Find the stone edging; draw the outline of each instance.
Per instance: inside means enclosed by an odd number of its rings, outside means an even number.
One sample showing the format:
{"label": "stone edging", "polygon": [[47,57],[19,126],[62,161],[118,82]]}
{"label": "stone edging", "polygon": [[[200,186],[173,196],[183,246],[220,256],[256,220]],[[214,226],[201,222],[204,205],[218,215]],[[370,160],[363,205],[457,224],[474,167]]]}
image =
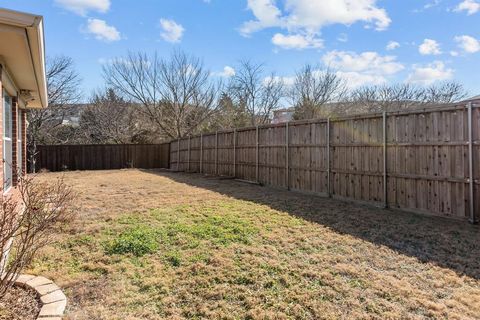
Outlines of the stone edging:
{"label": "stone edging", "polygon": [[30,288],[36,291],[40,299],[42,305],[37,320],[61,320],[64,314],[67,302],[67,298],[60,288],[50,280],[41,276],[25,275],[20,275],[15,282],[16,285]]}

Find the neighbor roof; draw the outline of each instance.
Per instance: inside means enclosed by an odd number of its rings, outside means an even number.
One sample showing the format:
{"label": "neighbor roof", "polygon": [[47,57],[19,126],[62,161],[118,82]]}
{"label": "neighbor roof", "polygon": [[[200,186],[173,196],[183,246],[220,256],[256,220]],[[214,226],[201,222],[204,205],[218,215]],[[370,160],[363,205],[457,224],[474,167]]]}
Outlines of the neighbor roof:
{"label": "neighbor roof", "polygon": [[0,60],[4,68],[20,92],[20,97],[25,103],[27,108],[44,108],[48,106],[46,73],[45,70],[45,55],[43,17],[42,16],[19,12],[0,8],[0,52]]}

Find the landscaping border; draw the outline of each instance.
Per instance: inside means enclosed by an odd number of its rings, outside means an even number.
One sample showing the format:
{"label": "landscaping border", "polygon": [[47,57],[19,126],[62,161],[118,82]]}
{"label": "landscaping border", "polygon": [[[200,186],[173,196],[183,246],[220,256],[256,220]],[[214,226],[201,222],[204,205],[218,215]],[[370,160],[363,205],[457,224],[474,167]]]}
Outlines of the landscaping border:
{"label": "landscaping border", "polygon": [[24,275],[20,275],[15,282],[16,285],[30,288],[36,291],[42,305],[38,316],[37,317],[38,320],[61,320],[64,315],[64,313],[67,303],[67,299],[61,288],[50,280],[42,276]]}

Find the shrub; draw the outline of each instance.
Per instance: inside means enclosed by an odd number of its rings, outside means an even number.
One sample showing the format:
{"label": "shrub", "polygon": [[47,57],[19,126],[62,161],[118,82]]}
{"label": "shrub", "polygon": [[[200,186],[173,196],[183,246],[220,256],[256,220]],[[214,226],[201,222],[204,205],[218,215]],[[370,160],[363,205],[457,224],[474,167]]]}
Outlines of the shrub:
{"label": "shrub", "polygon": [[15,280],[22,271],[32,260],[37,251],[52,241],[52,234],[56,232],[58,227],[72,219],[74,211],[72,206],[74,198],[72,190],[60,178],[53,182],[46,182],[42,183],[35,181],[33,177],[25,177],[19,175],[18,193],[19,197],[1,196],[0,223],[0,272],[3,272],[0,282],[0,300],[13,285]]}
{"label": "shrub", "polygon": [[159,247],[156,234],[153,230],[147,228],[135,227],[137,228],[132,228],[120,234],[119,236],[107,243],[105,247],[107,254],[132,254],[138,257],[148,254],[151,254],[157,251]]}

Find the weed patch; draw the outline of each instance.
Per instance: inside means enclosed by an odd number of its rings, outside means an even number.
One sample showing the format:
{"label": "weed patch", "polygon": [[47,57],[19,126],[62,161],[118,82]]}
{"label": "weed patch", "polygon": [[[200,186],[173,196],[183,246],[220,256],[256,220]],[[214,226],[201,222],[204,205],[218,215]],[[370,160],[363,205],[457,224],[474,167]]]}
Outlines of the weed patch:
{"label": "weed patch", "polygon": [[157,238],[157,233],[153,230],[149,228],[134,227],[126,230],[127,231],[121,233],[116,237],[105,243],[104,245],[106,253],[110,255],[115,254],[119,254],[123,255],[127,254],[131,254],[138,257],[154,253],[159,249],[159,244]]}

